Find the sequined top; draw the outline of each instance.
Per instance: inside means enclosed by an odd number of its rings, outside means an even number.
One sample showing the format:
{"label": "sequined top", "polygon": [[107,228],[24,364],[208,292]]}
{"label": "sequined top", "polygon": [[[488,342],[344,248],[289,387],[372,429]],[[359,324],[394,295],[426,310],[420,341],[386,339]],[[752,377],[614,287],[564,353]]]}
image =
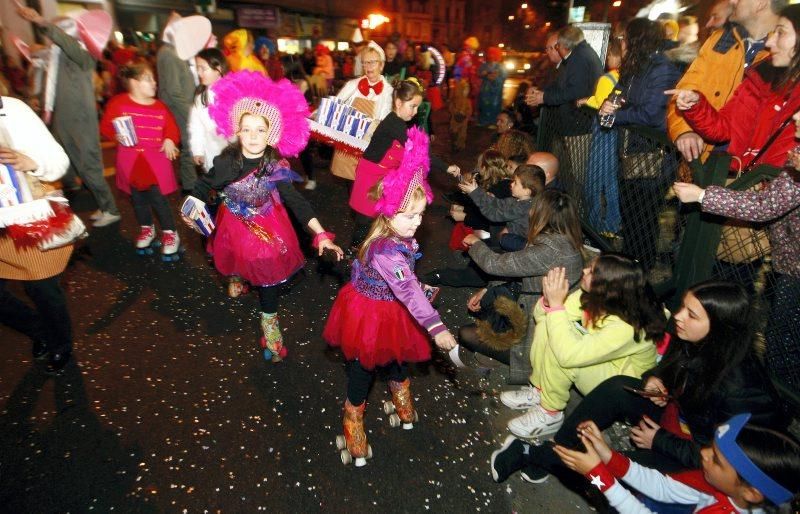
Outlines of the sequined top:
{"label": "sequined top", "polygon": [[266,214],[274,205],[282,203],[276,185],[280,182],[300,181],[300,177],[288,167],[286,161],[274,161],[267,164],[266,170],[255,170],[242,179],[227,185],[224,189],[225,201],[227,207],[236,214],[247,216],[259,213]]}
{"label": "sequined top", "polygon": [[383,238],[373,241],[363,262],[354,261],[351,283],[358,293],[370,299],[382,301],[399,301],[406,306],[412,316],[433,336],[446,330],[437,311],[433,308],[424,293],[421,285],[414,273],[415,261],[421,257],[418,244],[414,239]]}

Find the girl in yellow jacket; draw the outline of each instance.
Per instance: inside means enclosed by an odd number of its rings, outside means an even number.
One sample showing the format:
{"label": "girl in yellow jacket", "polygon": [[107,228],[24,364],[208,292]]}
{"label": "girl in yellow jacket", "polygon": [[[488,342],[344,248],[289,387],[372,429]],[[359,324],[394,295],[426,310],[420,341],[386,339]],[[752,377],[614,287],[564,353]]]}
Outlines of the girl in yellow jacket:
{"label": "girl in yellow jacket", "polygon": [[621,375],[637,377],[655,365],[657,352],[654,342],[660,342],[663,337],[667,320],[645,279],[644,271],[638,263],[623,255],[609,253],[596,258],[584,271],[579,290],[568,295],[569,286],[563,268],[554,268],[543,279],[543,296],[534,309],[536,325],[531,353],[532,371],[530,388],[504,394],[501,398],[506,405],[518,408],[525,402],[513,403],[514,395],[529,402],[521,408],[530,407],[525,414],[509,421],[509,429],[517,436],[525,439],[555,433],[563,422],[563,411],[569,399],[569,391],[573,383],[579,392],[585,395],[610,376]]}

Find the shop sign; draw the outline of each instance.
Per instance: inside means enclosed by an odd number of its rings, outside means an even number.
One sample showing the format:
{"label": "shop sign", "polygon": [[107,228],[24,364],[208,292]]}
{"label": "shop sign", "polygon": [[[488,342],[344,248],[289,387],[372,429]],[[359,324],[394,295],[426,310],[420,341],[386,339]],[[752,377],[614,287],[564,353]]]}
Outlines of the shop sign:
{"label": "shop sign", "polygon": [[278,8],[274,7],[238,7],[237,12],[238,26],[245,28],[274,28],[279,26],[280,22],[280,18]]}

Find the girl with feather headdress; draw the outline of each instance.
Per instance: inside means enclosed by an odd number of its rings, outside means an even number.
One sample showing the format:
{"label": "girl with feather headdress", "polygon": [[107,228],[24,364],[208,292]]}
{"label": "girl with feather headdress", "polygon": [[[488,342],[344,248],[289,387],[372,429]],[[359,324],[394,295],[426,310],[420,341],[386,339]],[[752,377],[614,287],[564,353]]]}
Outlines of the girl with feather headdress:
{"label": "girl with feather headdress", "polygon": [[299,222],[314,233],[313,245],[320,254],[329,249],[341,259],[342,251],[333,241],[334,235],[324,230],[307,200],[293,187],[292,182],[301,180],[284,158],[297,155],[306,146],[309,135],[307,104],[301,92],[286,79],[274,82],[258,72],[241,71],[226,75],[211,87],[215,100],[209,107],[209,114],[221,136],[228,138],[237,135],[237,140],[214,159],[213,168],[198,180],[192,195],[206,203],[219,203],[216,219],[216,229],[209,239],[207,248],[218,271],[224,275],[239,277],[257,288],[262,311],[260,321],[263,334],[261,341],[265,358],[275,363],[287,355],[277,318],[278,287],[304,266],[304,257],[287,212],[287,206]]}
{"label": "girl with feather headdress", "polygon": [[370,386],[378,369],[383,368],[388,375],[392,398],[384,407],[387,413],[397,412],[389,418],[392,425],[397,426],[402,422],[404,429],[411,429],[417,417],[413,407],[406,363],[430,360],[431,354],[429,336],[440,349],[451,350],[457,343],[430,302],[435,289],[420,283],[414,273],[415,262],[420,256],[414,235],[421,222],[426,205],[432,201],[433,195],[426,179],[430,166],[428,136],[413,126],[408,133],[399,167],[387,174],[374,188],[376,217],[354,263],[351,281],[342,288],[332,308],[323,335],[331,346],[340,347],[347,360],[346,369],[348,378],[347,399],[344,406],[344,436],[337,437],[337,445],[342,452],[342,460],[347,465],[354,457],[356,466],[364,466],[371,453],[363,427],[363,415]]}

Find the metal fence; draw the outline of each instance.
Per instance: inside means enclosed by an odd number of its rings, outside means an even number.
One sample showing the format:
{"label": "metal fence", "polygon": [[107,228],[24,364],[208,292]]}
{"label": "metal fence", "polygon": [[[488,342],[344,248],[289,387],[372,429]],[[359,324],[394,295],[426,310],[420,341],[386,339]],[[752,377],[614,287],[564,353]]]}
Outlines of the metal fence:
{"label": "metal fence", "polygon": [[651,282],[670,308],[677,307],[685,290],[693,284],[711,278],[740,282],[751,292],[758,310],[758,334],[765,347],[765,361],[779,388],[797,405],[800,388],[800,320],[800,281],[776,274],[771,267],[771,249],[763,226],[733,221],[701,213],[696,206],[681,206],[669,188],[681,169],[701,186],[722,185],[735,190],[758,188],[777,175],[778,169],[762,166],[738,178],[729,177],[730,156],[714,155],[703,165],[696,161],[688,166],[664,133],[642,127],[617,127],[611,130],[600,128],[595,111],[563,107],[542,109],[537,138],[538,149],[554,153],[560,160],[559,180],[578,204],[584,230],[595,246],[605,251],[619,251],[638,259],[646,269]]}

